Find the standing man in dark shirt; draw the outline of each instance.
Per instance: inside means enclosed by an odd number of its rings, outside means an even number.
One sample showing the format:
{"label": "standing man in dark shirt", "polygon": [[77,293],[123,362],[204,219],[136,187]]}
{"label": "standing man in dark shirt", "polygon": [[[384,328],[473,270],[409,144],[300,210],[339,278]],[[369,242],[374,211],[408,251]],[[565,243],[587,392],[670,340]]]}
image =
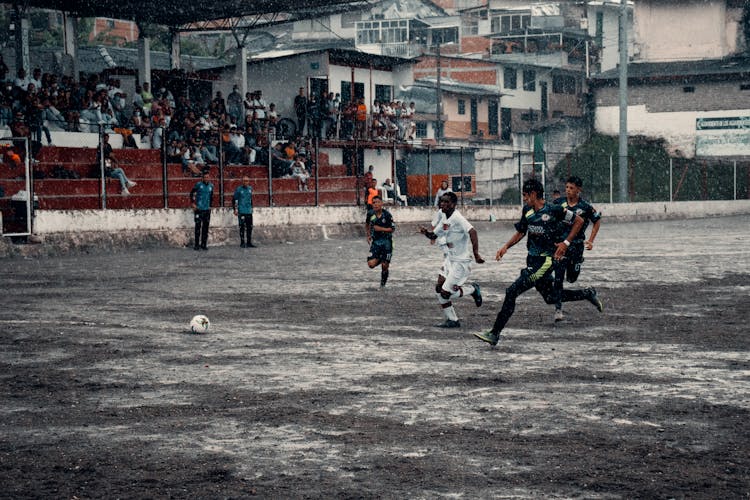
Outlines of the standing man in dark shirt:
{"label": "standing man in dark shirt", "polygon": [[207,241],[214,187],[210,180],[210,176],[209,172],[204,172],[202,176],[202,180],[196,183],[190,193],[190,200],[192,208],[194,212],[195,229],[194,250],[207,250]]}
{"label": "standing man in dark shirt", "polygon": [[298,95],[294,99],[294,107],[297,118],[297,127],[298,125],[297,134],[299,136],[303,136],[306,122],[307,116],[308,101],[305,95],[305,90],[303,87],[299,87]]}
{"label": "standing man in dark shirt", "polygon": [[[566,278],[569,283],[576,282],[580,273],[581,265],[584,261],[584,249],[593,250],[593,243],[598,233],[601,222],[601,214],[589,203],[580,197],[583,182],[578,176],[571,176],[566,180],[565,197],[559,197],[554,200],[555,204],[561,205],[568,210],[573,212],[584,220],[583,225],[580,230],[570,242],[570,246],[563,258],[555,264],[555,288],[558,295],[558,300],[562,295],[563,283]],[[555,322],[563,320],[562,303],[559,299],[556,304]],[[570,227],[567,223],[562,222],[560,238],[564,237]],[[587,241],[585,232],[589,223],[593,223],[591,234]]]}
{"label": "standing man in dark shirt", "polygon": [[383,202],[381,196],[375,196],[372,204],[373,208],[367,212],[365,226],[367,237],[367,241],[370,246],[369,254],[367,258],[368,266],[372,269],[380,265],[381,267],[381,277],[380,288],[385,287],[389,274],[389,266],[392,255],[392,234],[395,230],[395,225],[392,216],[388,210],[383,209]]}
{"label": "standing man in dark shirt", "polygon": [[[238,186],[234,193],[232,202],[234,215],[238,217],[240,239],[242,248],[248,247],[253,248],[256,246],[252,243],[253,217],[253,206],[252,197],[253,189],[250,185],[250,179],[246,174],[242,179],[242,185]],[[247,234],[247,243],[246,245],[245,234]]]}
{"label": "standing man in dark shirt", "polygon": [[[583,225],[583,219],[560,205],[546,203],[544,199],[544,189],[541,183],[535,179],[525,181],[522,189],[524,205],[520,219],[515,225],[516,233],[497,251],[496,260],[500,261],[510,247],[521,241],[528,232],[526,268],[521,270],[520,276],[507,288],[503,304],[490,332],[473,334],[479,339],[494,346],[498,343],[501,332],[514,312],[517,297],[532,288],[536,288],[548,304],[555,304],[557,300],[552,274],[554,269],[553,260],[561,260],[571,241]],[[601,313],[603,306],[593,287],[581,290],[563,290],[561,300],[566,301],[589,300]],[[564,240],[556,243],[559,224],[564,220],[571,223],[571,229]]]}

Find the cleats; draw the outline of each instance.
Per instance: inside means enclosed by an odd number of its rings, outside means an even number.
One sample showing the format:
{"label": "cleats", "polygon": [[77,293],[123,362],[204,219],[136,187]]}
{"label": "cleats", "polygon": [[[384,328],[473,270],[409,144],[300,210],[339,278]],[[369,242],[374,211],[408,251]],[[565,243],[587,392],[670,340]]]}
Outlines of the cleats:
{"label": "cleats", "polygon": [[602,312],[604,308],[603,302],[598,298],[596,290],[593,288],[589,288],[588,292],[587,300],[595,306],[599,312]]}
{"label": "cleats", "polygon": [[562,321],[564,318],[563,312],[562,309],[556,309],[555,313],[554,318],[555,323]]}
{"label": "cleats", "polygon": [[473,283],[472,285],[474,288],[474,292],[472,292],[471,296],[473,297],[476,307],[480,307],[482,305],[483,301],[480,285],[477,283]]}
{"label": "cleats", "polygon": [[254,243],[249,243],[245,246],[247,246],[247,248],[256,248],[256,245],[252,244]]}
{"label": "cleats", "polygon": [[241,248],[245,248],[248,246],[243,242],[241,242],[240,246]]}
{"label": "cleats", "polygon": [[457,320],[446,320],[445,322],[437,325],[436,326],[440,328],[458,328],[461,326],[459,321]]}
{"label": "cleats", "polygon": [[499,338],[499,334],[490,331],[485,333],[474,333],[475,337],[494,346],[498,344]]}

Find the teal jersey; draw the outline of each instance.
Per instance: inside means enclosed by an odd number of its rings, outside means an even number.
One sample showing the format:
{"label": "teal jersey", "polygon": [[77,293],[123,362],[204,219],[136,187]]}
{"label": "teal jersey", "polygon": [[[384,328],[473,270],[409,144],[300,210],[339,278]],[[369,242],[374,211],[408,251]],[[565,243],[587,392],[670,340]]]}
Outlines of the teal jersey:
{"label": "teal jersey", "polygon": [[196,204],[198,210],[209,210],[211,206],[214,189],[213,183],[204,183],[203,181],[199,181],[193,188],[190,193],[190,201]]}
{"label": "teal jersey", "polygon": [[245,215],[253,213],[253,205],[252,198],[253,188],[250,186],[239,185],[235,190],[233,196],[233,207],[237,208],[239,214]]}
{"label": "teal jersey", "polygon": [[386,228],[391,228],[395,230],[395,225],[392,216],[389,211],[383,209],[380,216],[377,215],[374,210],[368,210],[366,218],[366,222],[369,226],[370,230],[370,235],[373,240],[392,240],[392,232],[378,232],[374,231],[373,227],[378,226]]}
{"label": "teal jersey", "polygon": [[521,218],[515,225],[515,229],[520,233],[527,235],[528,256],[544,256],[549,257],[553,256],[556,250],[557,237],[560,224],[564,221],[573,221],[575,214],[561,206],[544,202],[544,206],[537,211],[528,206],[523,206]]}
{"label": "teal jersey", "polygon": [[[601,213],[597,211],[592,205],[585,200],[580,199],[576,205],[570,206],[565,197],[557,198],[554,203],[560,205],[579,216],[585,221],[580,230],[570,243],[582,243],[585,239],[585,232],[589,224],[597,222],[601,219]],[[572,220],[569,222],[563,222],[560,227],[560,231],[559,242],[568,235],[572,225]]]}

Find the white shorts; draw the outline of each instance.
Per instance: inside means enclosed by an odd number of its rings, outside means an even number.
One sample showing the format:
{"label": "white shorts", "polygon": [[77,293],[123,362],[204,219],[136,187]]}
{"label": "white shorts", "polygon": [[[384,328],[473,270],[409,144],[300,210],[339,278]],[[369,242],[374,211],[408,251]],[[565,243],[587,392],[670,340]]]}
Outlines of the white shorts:
{"label": "white shorts", "polygon": [[445,258],[443,262],[443,266],[439,274],[445,278],[445,281],[442,286],[442,289],[452,293],[454,292],[466,282],[470,275],[471,271],[471,261],[452,261],[448,258]]}

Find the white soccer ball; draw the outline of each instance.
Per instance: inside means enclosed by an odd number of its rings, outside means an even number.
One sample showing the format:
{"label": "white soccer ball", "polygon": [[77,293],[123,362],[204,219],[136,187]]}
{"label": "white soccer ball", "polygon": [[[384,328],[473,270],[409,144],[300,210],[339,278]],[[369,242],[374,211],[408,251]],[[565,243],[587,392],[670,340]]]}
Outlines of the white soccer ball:
{"label": "white soccer ball", "polygon": [[200,334],[207,333],[209,329],[210,322],[207,316],[203,315],[196,315],[191,319],[190,324],[190,329],[193,333]]}

